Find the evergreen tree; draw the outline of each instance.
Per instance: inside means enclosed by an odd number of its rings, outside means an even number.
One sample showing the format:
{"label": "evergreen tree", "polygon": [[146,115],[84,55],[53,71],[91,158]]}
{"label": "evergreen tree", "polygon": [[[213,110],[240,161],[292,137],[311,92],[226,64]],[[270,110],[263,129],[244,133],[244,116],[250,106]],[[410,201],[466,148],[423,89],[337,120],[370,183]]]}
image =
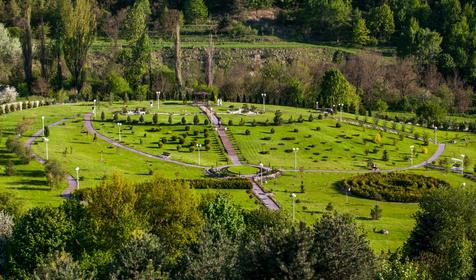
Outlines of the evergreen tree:
{"label": "evergreen tree", "polygon": [[370,32],[367,28],[366,23],[364,19],[360,17],[359,17],[357,18],[356,18],[353,25],[352,40],[355,45],[364,46],[368,44],[370,40],[370,35],[369,37]]}
{"label": "evergreen tree", "polygon": [[374,8],[370,11],[369,26],[372,31],[374,36],[379,40],[383,42],[389,41],[391,37],[395,30],[395,26],[393,12],[387,4],[383,4]]}
{"label": "evergreen tree", "polygon": [[194,24],[202,22],[207,19],[208,15],[208,9],[203,0],[186,0],[185,4],[184,11],[185,18],[188,23],[194,23]]}

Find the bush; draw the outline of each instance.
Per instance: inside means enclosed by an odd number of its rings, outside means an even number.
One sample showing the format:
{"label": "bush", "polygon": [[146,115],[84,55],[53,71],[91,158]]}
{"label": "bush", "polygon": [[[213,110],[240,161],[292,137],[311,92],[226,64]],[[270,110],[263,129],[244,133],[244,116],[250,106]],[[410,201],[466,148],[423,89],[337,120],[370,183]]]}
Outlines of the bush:
{"label": "bush", "polygon": [[15,174],[15,167],[13,161],[9,160],[7,163],[7,165],[5,167],[5,175],[10,176],[16,175]]}
{"label": "bush", "polygon": [[153,116],[152,120],[153,124],[157,124],[158,122],[158,115],[156,112]]}
{"label": "bush", "polygon": [[64,181],[66,177],[66,172],[59,162],[55,160],[49,160],[45,165],[45,171],[48,183],[51,189],[52,188],[60,186]]}
{"label": "bush", "polygon": [[190,131],[191,127],[187,125],[185,128],[185,131]]}
{"label": "bush", "polygon": [[233,126],[233,121],[231,120],[228,121],[228,126]]}
{"label": "bush", "polygon": [[199,123],[199,119],[198,115],[195,115],[193,119],[193,121],[194,125],[198,125]]}
{"label": "bush", "polygon": [[335,126],[337,128],[341,128],[342,124],[341,126],[340,122],[337,122]]}
{"label": "bush", "polygon": [[178,179],[177,181],[184,183],[188,182],[191,187],[197,189],[245,189],[249,190],[252,189],[252,183],[248,179],[242,178],[228,178],[227,180],[211,179],[190,179],[192,180]]}
{"label": "bush", "polygon": [[375,207],[371,209],[370,215],[373,221],[374,220],[379,220],[381,218],[382,214],[382,209],[377,205],[375,205]]}
{"label": "bush", "polygon": [[420,175],[391,172],[393,173],[371,173],[359,175],[353,177],[342,181],[341,186],[342,190],[346,190],[351,189],[352,194],[361,197],[396,202],[416,202],[425,194],[437,188],[446,187],[450,187],[450,184],[442,180],[430,177]]}
{"label": "bush", "polygon": [[186,118],[184,117],[182,117],[181,122],[184,126],[186,123]]}
{"label": "bush", "polygon": [[275,129],[273,128],[271,128],[270,133],[273,134],[275,133]]}
{"label": "bush", "polygon": [[246,135],[251,135],[251,131],[248,129],[246,129],[245,134]]}
{"label": "bush", "polygon": [[204,120],[204,125],[209,125],[209,120],[207,119]]}
{"label": "bush", "polygon": [[105,114],[103,110],[101,113],[101,121],[104,122],[105,120]]}
{"label": "bush", "polygon": [[139,122],[142,123],[144,123],[144,115],[141,114],[139,118]]}
{"label": "bush", "polygon": [[294,127],[293,132],[298,133],[299,131],[299,129],[295,128]]}

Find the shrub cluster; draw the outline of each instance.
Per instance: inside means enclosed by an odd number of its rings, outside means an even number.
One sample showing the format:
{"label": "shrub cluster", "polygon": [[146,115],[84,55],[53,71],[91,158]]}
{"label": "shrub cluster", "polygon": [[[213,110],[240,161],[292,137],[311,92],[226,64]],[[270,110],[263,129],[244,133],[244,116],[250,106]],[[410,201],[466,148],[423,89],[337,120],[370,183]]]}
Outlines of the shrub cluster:
{"label": "shrub cluster", "polygon": [[197,189],[252,189],[252,184],[249,180],[242,178],[230,178],[226,180],[210,179],[195,179],[187,180],[179,179],[176,181],[183,182],[188,182],[191,187]]}
{"label": "shrub cluster", "polygon": [[373,199],[397,202],[416,202],[425,194],[435,189],[443,187],[450,187],[449,183],[439,179],[413,174],[393,173],[370,173],[356,176],[342,181],[341,186],[342,190],[351,190],[351,193],[357,196]]}

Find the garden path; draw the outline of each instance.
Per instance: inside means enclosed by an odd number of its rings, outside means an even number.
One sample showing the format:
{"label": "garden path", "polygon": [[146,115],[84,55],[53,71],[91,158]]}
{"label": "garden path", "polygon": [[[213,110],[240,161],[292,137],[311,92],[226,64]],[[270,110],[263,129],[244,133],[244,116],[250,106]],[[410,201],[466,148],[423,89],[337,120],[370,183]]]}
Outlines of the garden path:
{"label": "garden path", "polygon": [[[67,198],[69,198],[74,190],[77,188],[77,182],[75,178],[72,175],[68,174],[67,177],[68,187],[62,192],[61,196]],[[39,137],[43,135],[43,129],[41,129],[30,137],[26,142],[26,146],[31,147],[32,143]],[[59,125],[71,119],[69,118],[65,118],[49,125],[48,124],[48,128],[51,128]],[[40,156],[33,153],[34,158],[41,164],[44,165],[47,161],[41,157]]]}
{"label": "garden path", "polygon": [[205,167],[203,166],[186,163],[179,161],[174,160],[160,156],[144,152],[127,146],[104,135],[95,130],[92,124],[91,115],[93,115],[89,113],[84,115],[85,124],[87,129],[89,133],[94,134],[98,137],[110,144],[115,146],[129,151],[149,158],[160,160],[188,167],[199,168],[204,169]]}
{"label": "garden path", "polygon": [[231,160],[234,166],[235,165],[241,165],[241,163],[233,148],[233,147],[224,127],[220,124],[220,122],[213,112],[207,107],[202,105],[198,107],[205,113],[212,124],[214,125],[217,132],[222,142],[225,149]]}

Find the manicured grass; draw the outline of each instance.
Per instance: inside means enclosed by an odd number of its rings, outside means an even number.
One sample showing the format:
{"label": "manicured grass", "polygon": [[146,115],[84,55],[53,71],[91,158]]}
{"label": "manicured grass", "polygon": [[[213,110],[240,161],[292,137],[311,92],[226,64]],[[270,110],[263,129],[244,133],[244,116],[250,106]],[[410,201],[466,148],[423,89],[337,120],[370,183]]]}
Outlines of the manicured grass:
{"label": "manicured grass", "polygon": [[[168,124],[168,115],[159,115],[157,126],[152,124],[152,115],[144,115],[145,124],[133,123],[129,124],[125,121],[125,117],[121,115],[121,139],[122,143],[133,148],[153,154],[160,155],[165,152],[170,154],[170,158],[176,160],[188,163],[198,164],[198,149],[195,145],[193,151],[190,150],[193,141],[203,146],[200,149],[200,165],[209,166],[223,165],[227,163],[227,156],[224,152],[217,134],[211,125],[203,125],[206,116],[202,115],[198,115],[200,120],[200,125],[192,125],[193,116],[173,116],[174,121],[172,125]],[[98,132],[112,139],[118,141],[119,127],[115,122],[103,122],[97,121],[92,124]],[[186,118],[188,124],[184,125],[180,122],[182,117]],[[206,149],[205,141],[210,141],[209,150]],[[184,138],[185,142],[181,145],[179,141],[180,136]],[[139,116],[132,116],[131,120],[138,121]],[[166,139],[166,143],[159,146],[163,139]],[[207,137],[205,137],[204,130],[207,130]],[[186,130],[187,125],[190,130]]]}
{"label": "manicured grass", "polygon": [[[399,136],[391,133],[379,132],[382,136],[380,142],[373,141],[378,132],[374,130],[343,123],[341,128],[335,128],[336,121],[331,119],[322,119],[324,120],[305,121],[301,123],[284,124],[280,126],[247,125],[241,126],[230,126],[228,129],[244,157],[250,163],[256,164],[262,162],[269,166],[286,169],[294,169],[294,156],[292,148],[299,148],[297,155],[297,166],[307,169],[328,170],[358,170],[367,169],[367,163],[369,159],[374,161],[380,169],[391,169],[410,165],[409,158],[409,146],[415,145],[417,154],[415,162],[422,161],[429,157],[436,149],[436,145],[423,146],[423,142],[405,138],[401,141]],[[388,154],[388,161],[383,161],[383,155],[385,149]],[[251,135],[246,135],[246,130],[250,131]],[[271,133],[272,127],[275,132]]]}
{"label": "manicured grass", "polygon": [[[336,183],[345,178],[352,176],[354,174],[310,173],[303,173],[303,179],[305,192],[301,194],[301,173],[287,173],[277,179],[265,184],[266,189],[272,191],[283,209],[291,214],[292,204],[290,194],[294,192],[297,196],[296,202],[296,219],[312,224],[323,214],[328,203],[332,203],[334,210],[352,214],[356,220],[366,231],[371,244],[376,252],[383,250],[394,250],[403,245],[414,225],[414,220],[412,216],[418,209],[418,205],[414,203],[400,203],[382,202],[345,195],[338,190]],[[448,181],[455,187],[459,186],[462,182],[466,182],[467,187],[476,187],[476,183],[470,181],[452,173],[443,173],[438,171],[421,169],[412,172],[423,175],[436,177]],[[378,204],[383,210],[382,218],[378,220],[370,220],[370,209]],[[373,232],[373,230],[387,229],[390,233],[386,235]]]}

